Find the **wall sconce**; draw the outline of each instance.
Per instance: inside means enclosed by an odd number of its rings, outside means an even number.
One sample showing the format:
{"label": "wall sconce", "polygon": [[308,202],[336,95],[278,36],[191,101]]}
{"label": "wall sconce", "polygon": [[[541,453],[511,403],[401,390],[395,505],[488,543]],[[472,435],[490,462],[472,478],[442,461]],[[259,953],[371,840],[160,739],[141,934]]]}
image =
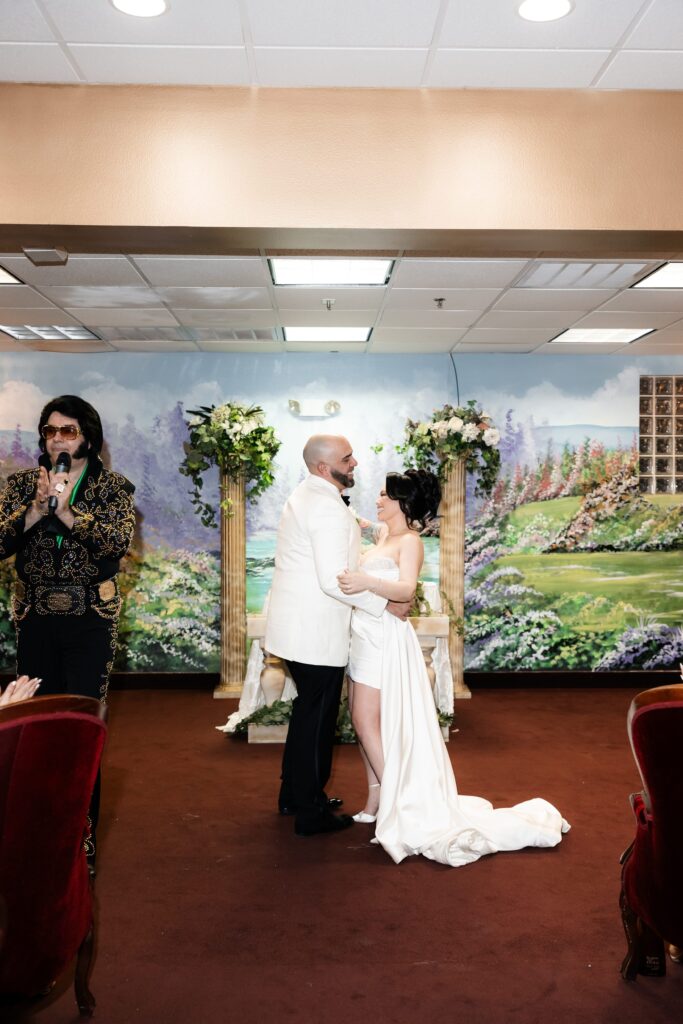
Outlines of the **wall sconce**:
{"label": "wall sconce", "polygon": [[341,411],[341,407],[340,403],[334,400],[325,401],[317,399],[312,399],[296,400],[290,399],[288,402],[289,411],[295,416],[302,418],[325,418],[333,416],[337,414]]}

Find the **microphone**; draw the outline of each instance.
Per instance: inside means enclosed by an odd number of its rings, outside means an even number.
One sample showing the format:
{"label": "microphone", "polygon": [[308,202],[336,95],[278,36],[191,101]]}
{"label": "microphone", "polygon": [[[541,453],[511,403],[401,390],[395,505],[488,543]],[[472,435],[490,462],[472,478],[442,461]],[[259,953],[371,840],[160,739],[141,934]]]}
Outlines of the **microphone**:
{"label": "microphone", "polygon": [[[55,467],[55,473],[68,473],[71,467],[71,456],[66,450],[59,453]],[[48,500],[48,515],[52,516],[55,514],[58,502],[58,495],[51,495]]]}

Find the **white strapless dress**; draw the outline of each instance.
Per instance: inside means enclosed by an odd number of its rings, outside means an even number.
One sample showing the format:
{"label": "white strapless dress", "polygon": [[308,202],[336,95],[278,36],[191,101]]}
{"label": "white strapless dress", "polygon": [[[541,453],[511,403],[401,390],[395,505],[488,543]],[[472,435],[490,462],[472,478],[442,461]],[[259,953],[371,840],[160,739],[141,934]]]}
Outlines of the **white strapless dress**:
{"label": "white strapless dress", "polygon": [[[420,645],[412,625],[385,612],[380,619],[355,609],[352,618],[351,651],[358,664],[377,662],[377,650],[381,650],[381,732],[385,763],[376,828],[376,840],[397,863],[415,853],[454,867],[463,866],[487,854],[531,847],[554,847],[570,827],[553,805],[539,797],[508,808],[495,809],[485,798],[458,795],[452,766],[439,726],[434,701]],[[398,566],[390,558],[378,557],[367,560],[361,567],[371,575],[391,580],[399,579]]]}

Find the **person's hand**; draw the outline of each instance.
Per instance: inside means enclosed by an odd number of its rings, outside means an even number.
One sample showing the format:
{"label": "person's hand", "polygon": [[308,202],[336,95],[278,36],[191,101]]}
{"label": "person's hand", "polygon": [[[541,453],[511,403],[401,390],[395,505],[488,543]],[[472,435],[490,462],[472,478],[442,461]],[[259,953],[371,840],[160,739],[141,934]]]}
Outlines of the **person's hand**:
{"label": "person's hand", "polygon": [[51,471],[49,475],[49,497],[53,496],[57,498],[57,506],[55,510],[55,515],[60,516],[62,512],[69,508],[69,500],[74,483],[70,481],[68,472],[62,472],[58,473]]}
{"label": "person's hand", "polygon": [[679,663],[679,667],[681,679],[683,679],[683,663]]}
{"label": "person's hand", "polygon": [[347,595],[352,595],[364,591],[369,590],[371,581],[368,575],[358,571],[352,572],[347,569],[337,576],[339,586],[342,592]]}
{"label": "person's hand", "polygon": [[36,514],[42,516],[47,514],[48,510],[49,482],[48,472],[42,465],[39,469],[39,474],[36,486],[36,490],[33,501],[33,508]]}
{"label": "person's hand", "polygon": [[408,617],[409,612],[411,608],[411,602],[396,602],[388,601],[386,607],[386,611],[403,621],[405,621]]}
{"label": "person's hand", "polygon": [[375,523],[365,518],[359,517],[358,522],[359,526],[362,530],[370,528],[375,526]]}
{"label": "person's hand", "polygon": [[28,675],[22,675],[16,680],[9,683],[4,692],[0,692],[0,707],[28,699],[34,695],[39,687],[41,680],[38,678],[29,679]]}

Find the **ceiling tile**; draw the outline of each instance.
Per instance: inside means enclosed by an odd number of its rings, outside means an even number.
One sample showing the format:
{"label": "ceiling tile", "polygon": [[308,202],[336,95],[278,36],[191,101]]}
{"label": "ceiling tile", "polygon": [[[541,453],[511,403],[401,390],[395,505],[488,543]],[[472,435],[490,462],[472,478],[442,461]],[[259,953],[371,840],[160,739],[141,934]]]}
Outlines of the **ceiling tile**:
{"label": "ceiling tile", "polygon": [[683,336],[679,343],[658,343],[655,339],[647,344],[647,338],[634,343],[628,346],[629,350],[629,354],[638,355],[663,355],[672,357],[683,355]]}
{"label": "ceiling tile", "polygon": [[240,327],[232,327],[223,326],[214,328],[186,328],[186,332],[191,339],[199,344],[214,342],[228,343],[233,345],[239,342],[257,343],[264,342],[272,342],[281,343],[274,328]]}
{"label": "ceiling tile", "polygon": [[534,23],[522,19],[517,12],[520,0],[488,0],[484,3],[473,3],[469,0],[450,0],[439,41],[439,46],[458,47],[505,47],[549,49],[611,48],[615,46],[642,4],[643,0],[583,0],[575,5],[569,16],[552,22]]}
{"label": "ceiling tile", "polygon": [[248,0],[248,14],[254,46],[349,47],[428,47],[431,43],[441,0],[420,0],[419,4],[411,0],[327,0],[323,3],[303,0]]}
{"label": "ceiling tile", "polygon": [[52,303],[46,298],[30,287],[25,285],[9,285],[0,285],[0,308],[33,308],[50,307],[54,308]]}
{"label": "ceiling tile", "polygon": [[474,327],[467,332],[463,340],[469,343],[510,344],[528,344],[532,347],[536,347],[556,336],[559,332],[558,328],[519,328],[499,329]]}
{"label": "ceiling tile", "polygon": [[479,310],[452,310],[434,308],[423,310],[386,309],[379,322],[382,327],[425,328],[450,328],[467,327],[474,323],[481,314]]}
{"label": "ceiling tile", "polygon": [[396,351],[407,350],[406,346],[412,346],[412,351],[449,351],[466,333],[466,329],[418,329],[378,328],[372,332],[370,341],[373,351],[390,344],[397,345]]}
{"label": "ceiling tile", "polygon": [[198,352],[197,346],[191,340],[174,341],[162,340],[131,340],[119,339],[111,343],[114,349],[123,352],[152,352],[165,355],[172,352]]}
{"label": "ceiling tile", "polygon": [[7,82],[46,83],[61,83],[74,84],[80,81],[79,76],[67,59],[59,46],[55,44],[33,43],[0,43],[0,80]]}
{"label": "ceiling tile", "polygon": [[249,84],[250,79],[245,49],[224,47],[118,46],[76,44],[68,48],[89,83],[138,84],[177,84],[238,86]]}
{"label": "ceiling tile", "polygon": [[392,286],[399,288],[426,288],[467,289],[500,288],[508,286],[528,265],[527,260],[461,260],[439,259],[401,259],[392,276]]}
{"label": "ceiling tile", "polygon": [[267,310],[235,309],[187,309],[174,307],[173,312],[180,323],[188,327],[202,327],[211,328],[230,327],[271,328],[277,326],[277,317],[274,312]]}
{"label": "ceiling tile", "polygon": [[332,327],[336,326],[355,327],[373,327],[376,315],[375,311],[359,310],[333,310],[329,312],[323,309],[319,311],[313,310],[294,310],[280,311],[280,322],[284,327],[309,326],[318,327],[327,326]]}
{"label": "ceiling tile", "polygon": [[145,327],[178,327],[178,322],[170,312],[162,307],[142,308],[129,308],[111,307],[107,308],[67,307],[67,312],[72,313],[84,325],[90,327],[106,326]]}
{"label": "ceiling tile", "polygon": [[461,353],[479,353],[520,354],[533,352],[537,346],[535,343],[519,343],[503,345],[498,344],[461,342],[455,347],[454,352]]}
{"label": "ceiling tile", "polygon": [[468,311],[485,309],[492,304],[501,293],[501,288],[445,288],[439,286],[430,288],[391,288],[384,308],[391,309],[432,310],[436,308],[435,298],[445,298],[442,310],[447,311],[463,310]]}
{"label": "ceiling tile", "polygon": [[54,41],[54,37],[42,15],[32,0],[0,0],[0,40],[13,42],[44,41]]}
{"label": "ceiling tile", "polygon": [[150,307],[161,305],[160,300],[153,290],[141,286],[41,286],[42,293],[57,304],[64,308],[71,307],[104,308],[119,307]]}
{"label": "ceiling tile", "polygon": [[326,298],[333,299],[333,309],[366,309],[377,310],[386,294],[385,286],[365,287],[323,287],[311,288],[295,286],[275,286],[274,291],[276,304],[280,310],[295,309],[307,309],[316,310],[324,308]]}
{"label": "ceiling tile", "polygon": [[288,342],[281,351],[292,353],[312,352],[319,353],[347,353],[365,352],[367,348],[367,343],[348,342],[344,343],[334,343],[324,342],[320,343]]}
{"label": "ceiling tile", "polygon": [[587,88],[609,56],[609,50],[522,50],[488,49],[470,50],[442,49],[437,51],[425,84],[432,87],[449,88]]}
{"label": "ceiling tile", "polygon": [[495,304],[495,309],[524,310],[546,310],[567,311],[572,309],[587,312],[591,311],[614,296],[616,291],[605,289],[543,289],[515,288],[507,291]]}
{"label": "ceiling tile", "polygon": [[223,341],[208,341],[198,342],[197,346],[201,351],[210,352],[248,352],[271,353],[282,353],[283,347],[280,343],[266,342],[245,342]]}
{"label": "ceiling tile", "polygon": [[623,49],[664,50],[674,49],[683,50],[683,4],[678,0],[656,0],[646,11],[623,45]]}
{"label": "ceiling tile", "polygon": [[485,313],[477,323],[477,328],[503,328],[507,329],[522,328],[562,328],[573,324],[581,313],[575,310],[544,310],[536,311],[500,310],[496,309]]}
{"label": "ceiling tile", "polygon": [[90,0],[40,0],[64,40],[68,42],[91,42],[160,45],[178,44],[191,45],[243,45],[243,38],[238,0],[201,0],[200,6],[193,0],[172,0],[168,9],[161,17],[147,18],[130,17],[118,11],[108,2],[94,2]]}
{"label": "ceiling tile", "polygon": [[647,341],[658,344],[667,345],[678,345],[683,343],[683,327],[675,326],[659,330],[638,342],[638,344],[643,344]]}
{"label": "ceiling tile", "polygon": [[665,327],[680,320],[681,314],[677,312],[661,313],[641,313],[600,310],[589,314],[574,323],[574,327],[613,328],[636,328],[643,327],[660,328]]}
{"label": "ceiling tile", "polygon": [[675,312],[683,315],[683,289],[656,289],[630,288],[609,300],[603,308],[608,311],[617,310],[639,312]]}
{"label": "ceiling tile", "polygon": [[155,290],[161,298],[171,306],[186,310],[190,309],[215,308],[225,309],[232,308],[265,309],[272,309],[270,295],[266,288],[194,287],[160,287]]}
{"label": "ceiling tile", "polygon": [[30,323],[36,326],[77,326],[81,322],[55,306],[49,305],[43,308],[9,307],[0,307],[0,321],[6,325],[18,326]]}
{"label": "ceiling tile", "polygon": [[683,89],[683,50],[667,52],[657,51],[624,51],[617,53],[596,84],[597,89],[635,89],[678,90]]}
{"label": "ceiling tile", "polygon": [[186,332],[181,328],[128,326],[101,326],[97,332],[102,338],[117,346],[120,341],[147,341],[160,342],[164,341],[184,343],[187,339]]}
{"label": "ceiling tile", "polygon": [[82,256],[70,255],[66,264],[55,266],[36,266],[24,255],[0,257],[0,264],[25,282],[36,286],[107,285],[131,285],[144,286],[144,282],[126,257],[100,256]]}
{"label": "ceiling tile", "polygon": [[409,88],[420,86],[428,52],[428,49],[323,49],[261,48],[254,49],[257,77],[259,85],[267,87],[349,87]]}
{"label": "ceiling tile", "polygon": [[270,282],[262,258],[237,258],[174,256],[153,257],[136,256],[131,258],[152,287],[234,287],[265,286]]}

